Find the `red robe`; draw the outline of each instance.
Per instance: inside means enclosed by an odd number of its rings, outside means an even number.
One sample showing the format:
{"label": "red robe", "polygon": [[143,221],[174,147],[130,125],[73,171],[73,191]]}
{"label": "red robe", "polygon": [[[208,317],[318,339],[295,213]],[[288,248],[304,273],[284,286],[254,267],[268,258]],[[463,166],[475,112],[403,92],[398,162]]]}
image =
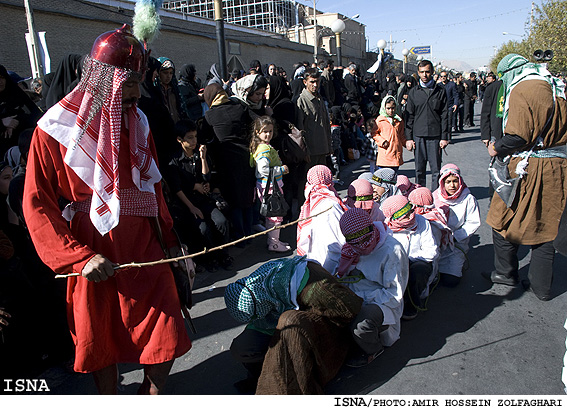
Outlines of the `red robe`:
{"label": "red robe", "polygon": [[[113,364],[126,362],[145,364],[156,364],[166,362],[182,355],[191,348],[191,343],[186,333],[173,276],[167,263],[151,267],[122,270],[107,280],[96,284],[81,276],[69,278],[67,288],[68,322],[76,348],[74,369],[79,372],[93,372]],[[119,225],[103,237],[94,227],[87,213],[77,212],[70,224],[62,217],[58,202],[59,197],[78,202],[90,198],[92,191],[63,160],[67,149],[41,129],[36,128],[28,157],[23,206],[26,222],[37,251],[44,262],[55,272],[61,274],[81,272],[86,263],[96,254],[101,254],[116,264],[157,260],[163,258],[164,254],[150,222],[150,217],[120,216]],[[176,239],[171,231],[172,223],[159,183],[155,187],[159,211],[159,217],[166,243],[170,247],[176,245]],[[120,189],[133,187],[128,149],[119,152]],[[121,136],[121,147],[128,147],[128,132],[123,128]],[[151,139],[153,159],[157,158]]]}

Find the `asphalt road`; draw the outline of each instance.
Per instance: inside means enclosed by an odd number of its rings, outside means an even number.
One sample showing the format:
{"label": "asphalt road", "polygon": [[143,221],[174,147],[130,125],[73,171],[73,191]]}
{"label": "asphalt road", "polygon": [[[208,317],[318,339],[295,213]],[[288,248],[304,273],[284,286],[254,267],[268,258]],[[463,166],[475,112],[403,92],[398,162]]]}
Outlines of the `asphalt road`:
{"label": "asphalt road", "polygon": [[[469,266],[460,285],[453,289],[438,287],[429,299],[426,312],[420,313],[416,319],[402,324],[401,339],[367,367],[356,369],[343,368],[339,374],[326,388],[326,393],[334,395],[558,395],[565,394],[561,378],[565,348],[566,332],[563,327],[567,316],[567,259],[557,253],[554,268],[555,276],[551,302],[543,302],[521,288],[493,285],[480,276],[480,272],[493,269],[493,248],[490,228],[484,221],[489,204],[486,166],[490,158],[480,140],[479,117],[475,116],[476,125],[455,136],[444,154],[443,163],[455,163],[460,167],[465,181],[479,202],[483,223],[472,239],[468,257]],[[194,294],[195,304],[191,311],[198,333],[192,336],[193,348],[184,356],[176,360],[166,388],[166,394],[235,395],[239,393],[232,384],[246,376],[244,368],[233,360],[229,351],[231,341],[244,327],[229,316],[224,306],[223,295],[226,285],[249,274],[264,262],[282,256],[268,253],[263,236],[244,249],[233,247],[229,252],[235,258],[234,270],[199,274]],[[51,394],[96,394],[91,375],[70,373],[61,367],[54,367],[42,375],[48,383]],[[120,365],[122,394],[134,394],[143,377],[139,365]],[[337,187],[343,195],[349,182],[368,169],[367,160],[360,160],[344,168],[341,177],[345,184]],[[526,278],[530,252],[527,246],[520,249],[521,266],[520,277]],[[413,155],[406,151],[404,155],[406,162],[399,171],[414,178]],[[282,239],[295,245],[295,226],[283,230]]]}

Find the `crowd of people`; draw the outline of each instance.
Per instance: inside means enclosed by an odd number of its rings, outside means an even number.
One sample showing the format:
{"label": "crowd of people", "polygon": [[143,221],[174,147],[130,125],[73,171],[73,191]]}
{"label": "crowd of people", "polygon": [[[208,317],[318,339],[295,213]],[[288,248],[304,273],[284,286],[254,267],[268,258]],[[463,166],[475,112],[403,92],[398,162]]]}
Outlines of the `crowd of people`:
{"label": "crowd of people", "polygon": [[[419,62],[416,74],[362,75],[356,63],[337,68],[330,59],[316,64],[300,61],[290,70],[253,60],[247,73],[235,69],[227,80],[221,78],[214,63],[203,81],[191,63],[178,67],[170,57],[149,57],[144,46],[126,27],[99,36],[88,55],[68,55],[54,72],[30,83],[0,65],[0,211],[1,276],[0,283],[0,360],[4,376],[27,377],[59,361],[72,359],[74,371],[93,373],[99,393],[116,393],[116,363],[131,362],[144,364],[144,380],[138,392],[156,394],[162,390],[174,360],[191,349],[173,274],[178,265],[162,265],[114,271],[118,263],[149,261],[213,248],[238,239],[237,247],[248,247],[252,233],[266,231],[267,251],[297,255],[264,264],[251,275],[226,287],[226,308],[236,320],[249,324],[231,345],[231,353],[248,369],[249,377],[238,384],[241,391],[268,394],[320,393],[344,363],[357,368],[368,364],[399,339],[403,321],[416,318],[437,286],[457,287],[467,264],[468,243],[481,223],[478,205],[455,164],[442,164],[442,152],[454,134],[473,126],[474,102],[483,99],[482,138],[492,156],[512,154],[536,143],[548,151],[533,160],[542,166],[520,181],[545,199],[537,202],[523,189],[515,206],[506,205],[495,193],[488,218],[498,250],[490,281],[514,286],[518,281],[517,244],[531,244],[540,265],[532,264],[528,285],[540,299],[549,299],[553,242],[564,206],[565,188],[552,182],[564,181],[565,157],[551,148],[564,144],[565,84],[524,61],[508,60],[500,82],[492,72],[479,82],[473,72],[466,81],[460,73],[438,72],[429,60]],[[224,248],[195,257],[194,272],[232,270],[230,249]],[[537,119],[538,135],[523,121],[533,104],[527,82],[516,88],[519,77],[542,80],[533,91],[543,99],[555,97]],[[343,165],[365,157],[371,169],[348,185],[346,198],[340,198],[333,185],[341,183]],[[261,216],[261,204],[279,187],[289,208],[285,214]],[[278,226],[299,217],[296,245],[281,241]],[[399,171],[405,150],[414,151],[416,178],[413,183]],[[549,179],[558,191],[543,191],[537,172]],[[542,226],[540,210],[543,205],[555,213]],[[426,187],[427,162],[431,172],[431,189]],[[127,58],[116,51],[130,43]],[[31,332],[45,334],[40,346]],[[55,274],[72,275],[65,284]]]}

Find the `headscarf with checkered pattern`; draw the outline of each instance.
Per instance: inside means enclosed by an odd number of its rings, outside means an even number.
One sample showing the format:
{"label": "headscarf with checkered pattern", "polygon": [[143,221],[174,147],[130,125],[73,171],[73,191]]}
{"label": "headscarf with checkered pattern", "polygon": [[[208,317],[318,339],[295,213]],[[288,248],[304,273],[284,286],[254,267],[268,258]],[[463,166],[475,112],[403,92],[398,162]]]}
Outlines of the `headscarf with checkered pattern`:
{"label": "headscarf with checkered pattern", "polygon": [[[372,221],[368,213],[361,209],[353,208],[346,211],[340,219],[340,225],[341,231],[345,237],[346,241],[341,250],[341,257],[338,269],[338,276],[342,277],[347,274],[351,265],[356,265],[360,255],[368,255],[376,248],[381,238],[380,231]],[[379,222],[376,224],[383,224]]]}
{"label": "headscarf with checkered pattern", "polygon": [[392,231],[396,232],[404,230],[411,230],[416,228],[417,224],[415,216],[415,211],[412,205],[404,195],[395,195],[385,200],[382,206],[382,210],[386,218],[386,222]]}
{"label": "headscarf with checkered pattern", "polygon": [[[306,253],[300,240],[303,230],[310,230],[312,226],[312,219],[307,218],[312,215],[313,211],[322,200],[330,199],[337,202],[345,212],[347,208],[338,195],[333,185],[332,174],[331,170],[327,167],[323,165],[315,165],[307,172],[307,181],[305,191],[305,203],[302,205],[299,217],[299,220],[306,219],[298,223],[297,230],[297,255],[305,255]],[[311,236],[309,235],[303,237],[306,238]]]}
{"label": "headscarf with checkered pattern", "polygon": [[290,294],[290,282],[297,265],[304,261],[306,257],[296,256],[292,258],[283,258],[265,263],[247,277],[240,279],[226,287],[224,298],[226,306],[230,314],[238,321],[252,324],[256,329],[271,330],[276,328],[279,317],[285,311],[295,307]]}

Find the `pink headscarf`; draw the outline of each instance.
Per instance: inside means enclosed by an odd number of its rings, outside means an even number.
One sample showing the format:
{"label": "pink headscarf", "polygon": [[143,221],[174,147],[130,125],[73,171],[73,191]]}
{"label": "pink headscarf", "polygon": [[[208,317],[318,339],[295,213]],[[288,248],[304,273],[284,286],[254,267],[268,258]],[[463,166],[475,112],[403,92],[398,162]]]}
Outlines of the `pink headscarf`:
{"label": "pink headscarf", "polygon": [[366,210],[371,210],[374,204],[375,204],[373,200],[373,189],[371,184],[366,180],[361,179],[357,179],[352,182],[348,188],[347,195],[346,205],[352,208],[358,208]]}
{"label": "pink headscarf", "polygon": [[[329,199],[337,202],[345,212],[347,208],[339,197],[333,186],[332,173],[328,167],[321,165],[315,165],[307,172],[307,180],[305,192],[306,201],[302,206],[299,217],[300,220],[311,216],[314,210],[320,202]],[[306,251],[301,246],[300,238],[303,230],[309,229],[312,223],[312,219],[307,219],[298,223],[297,234],[297,255],[305,255]]]}
{"label": "pink headscarf", "polygon": [[402,174],[398,174],[397,177],[397,181],[396,186],[399,188],[403,195],[407,197],[411,192],[417,188],[422,187],[418,184],[415,184],[410,181],[408,177]]}
{"label": "pink headscarf", "polygon": [[411,230],[416,228],[417,224],[415,216],[415,211],[412,206],[412,205],[404,195],[395,195],[385,200],[382,206],[382,210],[386,218],[386,222],[392,231],[396,232],[404,230]]}
{"label": "pink headscarf", "polygon": [[[433,196],[430,190],[424,186],[416,189],[409,194],[408,199],[415,207],[415,213],[422,215],[427,219],[430,220],[438,221],[445,225],[448,223],[445,214],[446,210],[439,211],[435,206]],[[445,209],[448,207],[444,206],[442,207]]]}
{"label": "pink headscarf", "polygon": [[[449,200],[455,200],[459,198],[463,191],[467,187],[463,180],[461,176],[459,167],[454,164],[447,164],[441,168],[440,172],[439,185],[439,191],[442,199]],[[459,180],[459,187],[457,191],[452,195],[448,194],[445,189],[445,179],[451,175],[456,176]]]}
{"label": "pink headscarf", "polygon": [[449,213],[449,208],[447,205],[443,205],[440,209],[435,207],[432,193],[427,187],[421,187],[411,192],[408,198],[411,203],[415,206],[416,213],[422,215],[435,226],[440,229],[442,233],[441,238],[441,245],[452,244],[452,232],[447,223],[447,217]]}
{"label": "pink headscarf", "polygon": [[346,275],[350,266],[356,264],[359,260],[359,255],[368,255],[375,249],[380,240],[380,233],[377,227],[373,223],[368,213],[361,209],[353,208],[346,211],[340,219],[340,225],[341,231],[346,238],[346,242],[343,246],[341,252],[341,258],[339,263],[338,272],[339,277]]}

